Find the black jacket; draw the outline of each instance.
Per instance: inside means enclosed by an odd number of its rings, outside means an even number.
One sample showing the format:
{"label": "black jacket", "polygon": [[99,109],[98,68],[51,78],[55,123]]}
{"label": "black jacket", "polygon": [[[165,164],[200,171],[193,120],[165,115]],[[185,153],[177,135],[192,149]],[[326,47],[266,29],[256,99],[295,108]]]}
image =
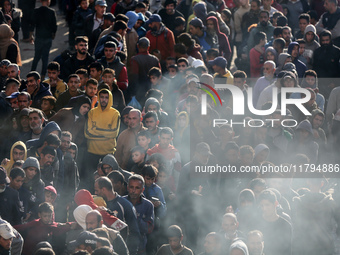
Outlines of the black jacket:
{"label": "black jacket", "polygon": [[31,22],[30,26],[30,30],[32,33],[36,27],[36,35],[35,33],[36,38],[42,38],[46,39],[50,38],[54,39],[57,29],[57,24],[56,13],[53,9],[46,6],[40,6],[42,7],[35,8],[32,14]]}
{"label": "black jacket", "polygon": [[65,61],[64,66],[62,72],[62,77],[64,81],[68,80],[68,76],[71,74],[75,73],[78,69],[82,68],[87,69],[89,65],[95,61],[88,52],[86,58],[86,59],[81,61],[77,59],[77,54],[72,55],[70,58]]}

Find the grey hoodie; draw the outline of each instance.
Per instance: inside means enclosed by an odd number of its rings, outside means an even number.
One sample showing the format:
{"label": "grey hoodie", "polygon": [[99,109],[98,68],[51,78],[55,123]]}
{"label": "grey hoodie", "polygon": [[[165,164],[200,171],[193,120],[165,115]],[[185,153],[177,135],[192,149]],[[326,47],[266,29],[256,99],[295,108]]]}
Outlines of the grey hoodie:
{"label": "grey hoodie", "polygon": [[[306,26],[304,33],[304,39],[306,42],[305,47],[305,51],[307,50],[311,50],[313,53],[318,47],[319,49],[320,45],[315,39],[316,35],[316,29],[314,25],[310,24]],[[313,32],[314,36],[314,40],[313,41],[308,43],[306,39],[306,33],[308,33],[309,32]]]}

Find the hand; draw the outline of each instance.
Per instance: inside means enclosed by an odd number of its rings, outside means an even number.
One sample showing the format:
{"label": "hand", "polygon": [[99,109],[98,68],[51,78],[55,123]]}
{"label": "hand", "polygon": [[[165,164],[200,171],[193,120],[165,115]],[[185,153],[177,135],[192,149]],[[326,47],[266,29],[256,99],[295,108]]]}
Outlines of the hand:
{"label": "hand", "polygon": [[161,205],[161,202],[159,201],[151,201],[156,209],[158,207]]}
{"label": "hand", "polygon": [[226,209],[226,213],[234,213],[233,207],[232,206],[228,206]]}
{"label": "hand", "polygon": [[203,188],[200,184],[198,191],[197,190],[193,190],[192,189],[191,194],[198,196],[202,196],[202,194],[201,193]]}
{"label": "hand", "polygon": [[7,164],[10,160],[6,158],[2,160],[1,165],[6,166]]}

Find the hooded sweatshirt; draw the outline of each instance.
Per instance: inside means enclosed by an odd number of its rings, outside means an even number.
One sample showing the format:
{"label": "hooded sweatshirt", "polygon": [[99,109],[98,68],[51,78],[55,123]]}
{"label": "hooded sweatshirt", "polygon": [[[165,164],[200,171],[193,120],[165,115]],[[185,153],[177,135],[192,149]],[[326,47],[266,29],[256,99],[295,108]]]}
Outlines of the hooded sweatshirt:
{"label": "hooded sweatshirt", "polygon": [[[84,189],[82,189],[77,192],[74,198],[74,202],[75,201],[77,205],[86,205],[90,206],[93,210],[97,209],[98,207],[94,202],[93,198],[90,192]],[[116,217],[103,210],[99,210],[103,218],[104,223],[109,227],[114,228],[112,229],[120,230],[126,227],[127,225],[122,221]]]}
{"label": "hooded sweatshirt", "polygon": [[318,77],[314,77],[316,78],[316,80],[315,84],[311,87],[306,81],[306,77],[305,74],[301,83],[301,87],[304,88],[311,88],[315,91],[316,95],[316,97],[315,101],[317,105],[320,110],[324,111],[325,99],[323,95],[317,92],[319,91],[318,84]]}
{"label": "hooded sweatshirt", "polygon": [[10,153],[10,160],[6,165],[2,165],[2,167],[4,167],[7,173],[7,176],[9,176],[10,172],[11,168],[12,170],[13,165],[15,162],[13,156],[13,151],[15,147],[19,145],[23,147],[24,149],[24,159],[22,160],[26,160],[27,156],[27,149],[25,144],[21,141],[18,141],[12,145]]}
{"label": "hooded sweatshirt", "polygon": [[99,102],[97,107],[91,110],[88,114],[88,120],[85,124],[84,133],[85,131],[85,136],[88,140],[87,142],[88,148],[88,152],[98,155],[114,154],[116,147],[116,137],[118,136],[120,124],[120,116],[119,112],[115,109],[111,107],[113,100],[112,95],[110,91],[106,89],[102,89],[98,94],[99,96],[102,91],[106,91],[109,95],[108,103],[104,111],[101,107]]}
{"label": "hooded sweatshirt", "polygon": [[[316,36],[316,29],[314,25],[310,24],[308,25],[307,25],[304,31],[304,39],[306,43],[305,46],[305,52],[311,50],[312,55],[314,51],[314,50],[320,47],[320,44],[315,40]],[[314,36],[314,37],[312,42],[307,42],[306,37],[306,33],[308,33],[309,32],[313,32]]]}
{"label": "hooded sweatshirt", "polygon": [[284,67],[286,59],[289,57],[291,57],[291,55],[287,53],[282,53],[278,56],[277,67],[275,72],[275,76],[276,75],[281,72],[283,67]]}
{"label": "hooded sweatshirt", "polygon": [[229,61],[231,56],[231,50],[228,38],[225,34],[221,33],[220,30],[217,18],[212,16],[206,19],[212,21],[213,21],[215,33],[217,34],[218,39],[219,51],[220,55],[224,57],[227,61]]}
{"label": "hooded sweatshirt", "polygon": [[[307,69],[306,65],[301,61],[298,59],[299,53],[298,56],[294,59],[292,63],[294,63],[296,67],[296,70],[298,74],[298,77],[301,78],[303,77],[305,72]],[[288,49],[288,54],[291,54],[294,47],[296,45],[298,46],[298,50],[300,48],[299,44],[297,42],[293,42],[289,44]]]}

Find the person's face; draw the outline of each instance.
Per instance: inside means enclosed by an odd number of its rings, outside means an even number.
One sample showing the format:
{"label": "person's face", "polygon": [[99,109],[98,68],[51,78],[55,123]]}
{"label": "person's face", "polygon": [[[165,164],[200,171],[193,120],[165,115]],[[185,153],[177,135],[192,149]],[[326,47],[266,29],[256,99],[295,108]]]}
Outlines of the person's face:
{"label": "person's face", "polygon": [[194,35],[198,35],[199,31],[200,33],[200,28],[192,26],[193,25],[189,25],[189,30],[190,34]]}
{"label": "person's face", "polygon": [[305,38],[306,36],[306,41],[308,42],[312,42],[314,39],[314,33],[310,31],[306,33]]}
{"label": "person's face", "polygon": [[97,17],[101,17],[99,18],[103,17],[104,13],[105,13],[106,7],[104,6],[96,5],[95,8],[96,13]]}
{"label": "person's face", "polygon": [[52,110],[52,107],[49,101],[47,100],[43,100],[41,104],[41,110],[45,112]]}
{"label": "person's face", "polygon": [[71,138],[67,136],[61,136],[61,144],[60,149],[64,152],[66,152],[70,146],[71,144]]}
{"label": "person's face", "polygon": [[40,80],[37,81],[33,78],[35,77],[31,77],[27,78],[27,92],[32,95],[34,92],[38,87],[38,83],[40,83]]}
{"label": "person's face", "polygon": [[284,87],[294,87],[295,85],[295,83],[293,79],[291,78],[285,78],[284,81]]}
{"label": "person's face", "polygon": [[12,154],[14,162],[15,161],[20,160],[24,160],[25,153],[24,150],[20,150],[16,148],[14,148]]}
{"label": "person's face", "polygon": [[263,162],[267,159],[269,152],[268,150],[263,150],[257,154],[256,157],[256,161],[261,163],[262,162]]}
{"label": "person's face", "polygon": [[259,234],[248,235],[247,245],[249,253],[249,254],[254,255],[263,255],[264,243],[264,242]]}
{"label": "person's face", "polygon": [[242,89],[244,84],[244,80],[241,78],[234,78],[234,85],[241,89]]}
{"label": "person's face", "polygon": [[39,212],[39,217],[43,223],[44,224],[51,224],[52,222],[52,218],[53,214],[50,212],[41,212],[40,214]]}
{"label": "person's face", "polygon": [[266,59],[269,60],[275,61],[275,55],[270,51],[268,51],[266,55]]}
{"label": "person's face", "polygon": [[47,155],[41,154],[41,158],[40,160],[41,164],[40,165],[44,166],[42,167],[47,167],[51,165],[52,164],[54,160],[54,156],[50,154],[45,154]]}
{"label": "person's face", "polygon": [[150,104],[147,109],[147,113],[148,112],[152,111],[157,112],[158,110],[156,105]]}
{"label": "person's face", "polygon": [[116,50],[115,48],[106,48],[108,47],[104,48],[104,54],[106,59],[110,61],[114,59],[115,58]]}
{"label": "person's face", "polygon": [[90,75],[92,78],[99,79],[101,74],[101,71],[99,71],[95,68],[90,68]]}
{"label": "person's face", "polygon": [[7,68],[8,78],[17,78],[18,74],[18,72],[14,66],[11,66]]}
{"label": "person's face", "polygon": [[70,154],[73,160],[74,158],[75,160],[76,154],[76,150],[72,149],[69,148],[68,151]]}
{"label": "person's face", "polygon": [[75,48],[79,54],[83,55],[87,54],[88,50],[88,43],[86,42],[79,42],[79,43],[75,45]]}
{"label": "person's face", "polygon": [[170,237],[168,238],[169,244],[172,250],[175,250],[180,248],[181,246],[181,242],[182,238],[176,237]]}
{"label": "person's face", "polygon": [[209,235],[207,236],[206,237],[204,243],[204,247],[206,255],[207,254],[213,254],[216,249],[216,248],[218,245],[218,243],[217,243],[215,238],[213,236]]}
{"label": "person's face", "polygon": [[101,168],[105,175],[107,175],[112,171],[113,171],[112,167],[111,166],[107,164],[103,164]]}
{"label": "person's face", "polygon": [[86,103],[82,105],[81,106],[79,109],[79,114],[83,116],[87,114],[88,113],[90,109],[90,105]]}
{"label": "person's face", "polygon": [[181,115],[180,117],[179,115],[178,124],[179,128],[184,128],[187,124],[187,120],[186,122],[187,118],[187,117],[183,115]]}
{"label": "person's face", "polygon": [[50,80],[57,80],[58,78],[58,76],[60,72],[59,72],[56,70],[47,70],[48,76]]}
{"label": "person's face", "polygon": [[98,183],[99,182],[95,182],[94,186],[95,194],[104,198],[104,194],[103,189],[100,189]]}
{"label": "person's face", "polygon": [[303,43],[302,42],[299,46],[299,55],[303,55],[303,54],[305,50],[305,44]]}
{"label": "person's face", "polygon": [[17,98],[13,98],[9,100],[11,107],[11,108],[16,110],[19,109],[18,100]]}
{"label": "person's face", "polygon": [[2,246],[5,250],[9,250],[11,247],[12,242],[13,238],[5,239],[4,238],[0,236],[0,246]]}
{"label": "person's face", "polygon": [[42,128],[42,125],[43,121],[39,116],[37,113],[32,113],[30,114],[29,115],[29,124],[31,129],[33,130],[37,130]]}
{"label": "person's face", "polygon": [[26,178],[19,176],[18,176],[14,179],[13,179],[10,177],[11,180],[10,185],[12,188],[17,190],[20,189],[24,182],[24,179]]}
{"label": "person's face", "polygon": [[169,68],[168,70],[170,78],[172,78],[176,76],[177,74],[177,70],[174,68]]}
{"label": "person's face", "polygon": [[289,29],[283,29],[282,34],[283,38],[286,42],[290,41],[291,37],[291,34]]}
{"label": "person's face", "polygon": [[9,1],[5,1],[4,4],[4,11],[5,13],[9,13],[11,10],[11,3]]}
{"label": "person's face", "polygon": [[238,161],[239,156],[239,152],[237,150],[231,149],[229,150],[225,153],[225,154],[227,161],[231,163],[237,163]]}
{"label": "person's face", "polygon": [[162,148],[167,148],[172,140],[173,139],[171,135],[172,134],[161,134],[159,138],[159,146]]}
{"label": "person's face", "polygon": [[138,199],[141,195],[144,190],[144,188],[142,182],[138,180],[130,180],[127,186],[128,195],[132,198],[130,199]]}
{"label": "person's face", "polygon": [[142,26],[144,22],[141,20],[137,20],[136,25],[135,23],[134,27],[136,30],[140,28]]}
{"label": "person's face", "polygon": [[149,139],[144,136],[138,136],[137,141],[138,141],[138,145],[144,148],[147,148],[151,140],[149,137]]}
{"label": "person's face", "polygon": [[316,115],[313,120],[312,123],[313,128],[316,129],[320,128],[323,123],[324,119],[324,117],[320,115]]}
{"label": "person's face", "polygon": [[299,46],[297,45],[295,45],[292,50],[291,56],[294,58],[297,58],[299,53]]}
{"label": "person's face", "polygon": [[325,0],[324,5],[324,9],[325,7],[326,11],[330,11],[333,7],[333,2],[332,4],[329,0]]}
{"label": "person's face", "polygon": [[222,228],[225,233],[229,236],[233,236],[235,233],[238,227],[238,223],[231,217],[224,217],[222,221]]}
{"label": "person's face", "polygon": [[185,62],[179,62],[178,65],[178,69],[180,73],[184,73],[185,71],[188,67]]}
{"label": "person's face", "polygon": [[82,1],[81,0],[80,6],[83,10],[87,10],[88,6],[89,6],[89,2],[86,0]]}
{"label": "person's face", "polygon": [[109,73],[105,73],[102,77],[102,80],[110,86],[110,85],[112,86],[114,80],[114,76],[113,75]]}
{"label": "person's face", "polygon": [[254,11],[258,11],[260,9],[256,2],[251,1],[253,2],[250,3],[251,7],[251,11],[256,12]]}
{"label": "person's face", "polygon": [[267,63],[268,64],[264,64],[263,69],[263,73],[266,78],[271,78],[273,75],[275,71],[275,70],[272,65]]}
{"label": "person's face", "polygon": [[127,114],[123,115],[123,116],[122,120],[123,118],[123,122],[127,127],[129,123],[129,116],[130,115]]}
{"label": "person's face", "polygon": [[132,158],[133,162],[138,164],[139,163],[143,162],[144,160],[144,158],[145,154],[142,154],[140,151],[136,151],[132,153]]}
{"label": "person's face", "polygon": [[80,84],[81,86],[85,86],[87,81],[88,81],[88,77],[87,79],[84,74],[78,74],[78,75],[80,79]]}
{"label": "person's face", "polygon": [[173,3],[172,4],[168,4],[165,8],[166,8],[166,13],[169,15],[171,15],[175,13],[175,7]]}
{"label": "person's face", "polygon": [[99,97],[100,101],[100,106],[101,104],[102,109],[104,109],[108,106],[109,98],[109,94],[107,94],[101,93]]}
{"label": "person's face", "polygon": [[151,75],[150,78],[151,84],[154,86],[156,86],[159,82],[161,79],[161,77],[156,77],[158,76]]}
{"label": "person's face", "polygon": [[19,95],[18,98],[18,102],[19,110],[21,110],[25,108],[29,108],[30,106],[30,101],[28,101],[28,99],[26,95]]}
{"label": "person's face", "polygon": [[91,98],[96,95],[98,87],[96,86],[98,85],[92,84],[88,84],[90,85],[86,86],[85,93],[87,95]]}
{"label": "person's face", "polygon": [[262,0],[263,6],[265,9],[271,8],[270,7],[272,3],[272,0]]}
{"label": "person's face", "polygon": [[90,213],[86,215],[85,224],[86,222],[86,229],[87,231],[91,231],[99,227],[100,227],[99,224],[101,222],[98,222],[97,217],[97,215],[93,213]]}
{"label": "person's face", "polygon": [[325,45],[329,45],[331,41],[330,37],[328,36],[322,36],[320,39],[320,43],[322,46]]}
{"label": "person's face", "polygon": [[69,79],[68,83],[69,91],[73,93],[75,93],[77,90],[80,84],[80,79],[76,78],[77,77],[73,77]]}
{"label": "person's face", "polygon": [[210,31],[214,31],[214,22],[212,20],[208,20],[207,23],[207,30]]}
{"label": "person's face", "polygon": [[10,96],[12,93],[17,92],[18,92],[18,86],[14,84],[11,84],[7,86],[6,91],[6,96]]}
{"label": "person's face", "polygon": [[305,29],[308,24],[307,20],[305,19],[300,19],[299,22],[299,28],[301,32],[304,32]]}
{"label": "person's face", "polygon": [[47,202],[51,204],[53,204],[55,199],[56,195],[49,191],[45,190],[45,202]]}
{"label": "person's face", "polygon": [[140,125],[141,119],[138,112],[130,112],[128,116],[129,116],[129,120],[128,124],[129,128],[133,129],[138,127]]}
{"label": "person's face", "polygon": [[29,167],[25,169],[26,177],[28,180],[32,180],[37,173],[38,171],[38,169],[34,167]]}
{"label": "person's face", "polygon": [[276,213],[276,205],[275,203],[271,203],[270,201],[264,199],[262,200],[261,200],[259,204],[260,204],[260,209],[261,207],[262,214],[264,218],[267,218],[271,216],[275,213]]}
{"label": "person's face", "polygon": [[287,57],[284,64],[286,64],[292,62],[292,58],[291,57]]}
{"label": "person's face", "polygon": [[173,59],[167,59],[166,62],[166,68],[168,69],[170,65],[172,65],[176,64],[176,61]]}
{"label": "person's face", "polygon": [[7,76],[8,73],[7,66],[5,65],[1,66],[0,67],[0,75],[3,76]]}
{"label": "person's face", "polygon": [[155,179],[155,177],[143,176],[143,177],[145,181],[145,185],[148,187],[149,187],[154,183]]}
{"label": "person's face", "polygon": [[157,127],[157,123],[154,118],[150,117],[152,118],[146,118],[145,120],[145,124],[149,131],[154,131]]}
{"label": "person's face", "polygon": [[[260,23],[262,26],[266,26],[267,25],[269,20],[269,16],[265,13],[261,13],[259,19]],[[266,1],[268,0],[264,0]]]}
{"label": "person's face", "polygon": [[159,172],[157,178],[157,183],[163,185],[161,184],[165,184],[167,179],[167,174],[164,172]]}

